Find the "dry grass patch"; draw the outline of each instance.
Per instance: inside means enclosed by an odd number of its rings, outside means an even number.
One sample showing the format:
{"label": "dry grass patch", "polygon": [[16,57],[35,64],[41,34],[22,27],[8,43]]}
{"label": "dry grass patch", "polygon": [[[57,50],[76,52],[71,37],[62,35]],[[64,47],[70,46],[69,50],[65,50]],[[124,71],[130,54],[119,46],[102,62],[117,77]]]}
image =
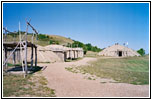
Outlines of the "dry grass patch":
{"label": "dry grass patch", "polygon": [[143,56],[145,57],[136,57],[120,58],[122,59],[118,58],[100,59],[100,58],[96,61],[91,63],[91,65],[81,66],[80,66],[76,69],[79,69],[81,73],[88,73],[92,75],[96,75],[98,77],[102,78],[106,78],[113,79],[119,82],[134,84],[149,84],[149,57],[147,56]]}
{"label": "dry grass patch", "polygon": [[3,76],[3,96],[6,97],[53,97],[55,96],[55,92],[54,90],[47,87],[47,81],[44,77],[39,75],[40,74],[30,75],[29,75],[25,78],[24,79],[22,75],[12,75],[14,74],[7,75],[7,74]]}
{"label": "dry grass patch", "polygon": [[98,57],[98,52],[88,51],[87,52],[85,56],[86,57]]}

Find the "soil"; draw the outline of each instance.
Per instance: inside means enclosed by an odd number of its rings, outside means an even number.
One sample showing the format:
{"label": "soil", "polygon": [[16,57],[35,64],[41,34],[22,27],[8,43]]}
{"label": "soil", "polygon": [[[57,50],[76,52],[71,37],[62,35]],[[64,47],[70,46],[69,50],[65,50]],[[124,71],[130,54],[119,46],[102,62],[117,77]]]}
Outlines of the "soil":
{"label": "soil", "polygon": [[122,83],[108,82],[112,80],[111,79],[89,80],[85,78],[83,74],[79,73],[73,73],[69,71],[66,70],[65,67],[69,67],[76,66],[84,65],[88,64],[88,62],[97,60],[97,58],[92,58],[86,57],[82,59],[77,61],[71,62],[59,62],[47,64],[41,64],[38,66],[47,66],[45,70],[41,71],[44,76],[48,81],[48,87],[52,89],[55,89],[55,93],[57,97],[148,97],[149,95],[149,85],[135,85],[124,83]]}

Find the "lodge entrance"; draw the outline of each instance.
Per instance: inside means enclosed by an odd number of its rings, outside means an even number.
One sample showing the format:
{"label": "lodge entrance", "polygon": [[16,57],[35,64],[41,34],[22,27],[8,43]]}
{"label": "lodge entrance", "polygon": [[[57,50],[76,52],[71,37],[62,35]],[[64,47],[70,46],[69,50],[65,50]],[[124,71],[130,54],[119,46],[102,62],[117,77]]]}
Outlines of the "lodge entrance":
{"label": "lodge entrance", "polygon": [[119,57],[123,56],[122,55],[122,51],[119,51],[118,54]]}

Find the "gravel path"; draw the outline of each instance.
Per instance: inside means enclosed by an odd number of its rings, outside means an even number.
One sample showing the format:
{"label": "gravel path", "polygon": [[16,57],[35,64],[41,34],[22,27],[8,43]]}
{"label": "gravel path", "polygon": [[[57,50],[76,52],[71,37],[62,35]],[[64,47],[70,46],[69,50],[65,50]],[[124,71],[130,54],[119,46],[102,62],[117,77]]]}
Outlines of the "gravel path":
{"label": "gravel path", "polygon": [[47,66],[47,67],[42,74],[47,78],[48,82],[48,87],[52,88],[50,89],[55,89],[56,96],[59,97],[148,97],[149,95],[149,85],[135,85],[123,83],[101,83],[97,80],[90,80],[84,79],[84,77],[82,74],[78,73],[73,73],[66,70],[65,67],[69,67],[74,65],[78,66],[79,65],[84,65],[88,62],[96,60],[96,58],[83,58],[83,59],[78,61],[72,62],[67,62],[48,64],[40,64],[38,65]]}

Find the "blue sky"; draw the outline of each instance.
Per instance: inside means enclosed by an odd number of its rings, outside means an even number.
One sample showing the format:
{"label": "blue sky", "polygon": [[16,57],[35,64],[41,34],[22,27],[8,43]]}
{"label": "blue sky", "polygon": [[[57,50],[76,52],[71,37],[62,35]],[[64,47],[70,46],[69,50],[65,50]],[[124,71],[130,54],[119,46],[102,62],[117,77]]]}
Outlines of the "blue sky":
{"label": "blue sky", "polygon": [[[17,31],[18,29],[18,24],[20,20],[21,26],[21,31],[25,31],[26,27],[25,20],[27,18],[31,18],[31,23],[40,33],[47,34],[59,35],[72,38],[72,39],[80,41],[84,43],[90,43],[95,46],[102,48],[115,44],[117,42],[122,45],[125,41],[129,43],[129,47],[135,50],[137,50],[141,48],[145,49],[147,54],[149,51],[149,4],[147,3],[4,3],[3,6],[3,26],[8,28],[8,30],[13,31]],[[33,30],[29,30],[30,33]]]}

